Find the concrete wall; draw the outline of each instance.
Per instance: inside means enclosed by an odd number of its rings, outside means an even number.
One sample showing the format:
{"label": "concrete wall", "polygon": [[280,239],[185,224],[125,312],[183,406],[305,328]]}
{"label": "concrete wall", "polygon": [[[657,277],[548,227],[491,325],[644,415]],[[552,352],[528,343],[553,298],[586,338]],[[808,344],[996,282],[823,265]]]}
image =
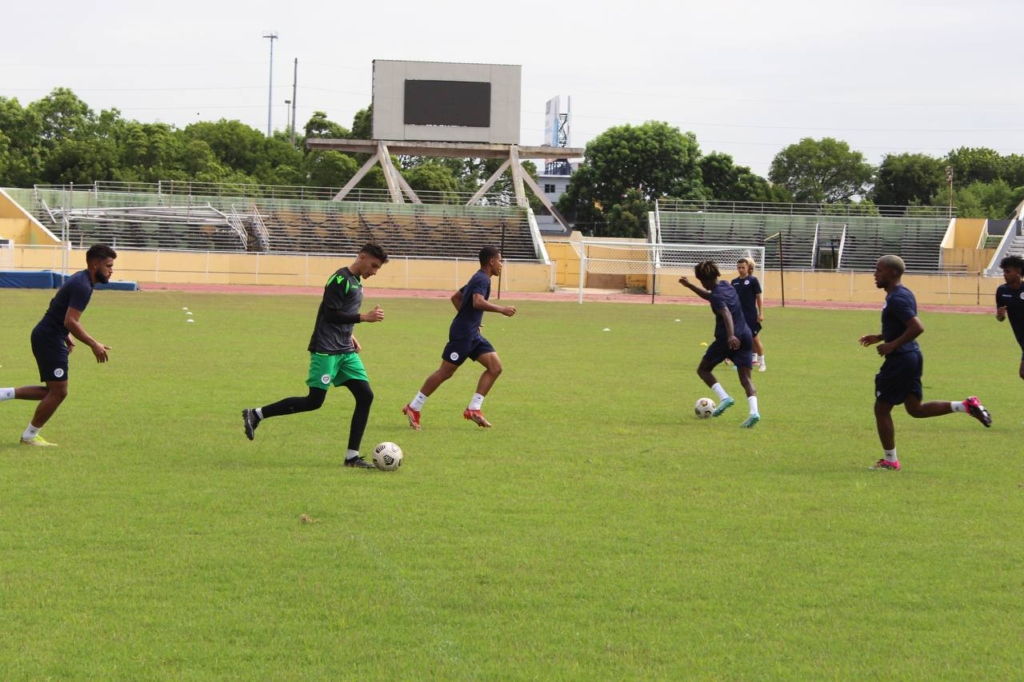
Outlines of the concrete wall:
{"label": "concrete wall", "polygon": [[0,189],[0,237],[8,239],[17,244],[35,244],[58,245],[60,240],[40,224],[4,191]]}
{"label": "concrete wall", "polygon": [[[294,256],[218,253],[214,252],[192,253],[169,251],[124,251],[119,252],[115,265],[115,279],[151,283],[179,283],[232,285],[321,286],[330,274],[351,262],[351,258],[339,259],[317,256]],[[380,288],[442,290],[455,290],[464,285],[479,267],[478,259],[451,261],[392,258],[373,279],[373,287]],[[545,292],[550,290],[552,281],[552,266],[542,264],[507,262],[501,277],[501,290],[511,292]],[[12,269],[37,270],[60,270],[62,255],[60,247],[36,247],[15,245]],[[85,268],[84,250],[72,248],[69,259],[71,272]]]}

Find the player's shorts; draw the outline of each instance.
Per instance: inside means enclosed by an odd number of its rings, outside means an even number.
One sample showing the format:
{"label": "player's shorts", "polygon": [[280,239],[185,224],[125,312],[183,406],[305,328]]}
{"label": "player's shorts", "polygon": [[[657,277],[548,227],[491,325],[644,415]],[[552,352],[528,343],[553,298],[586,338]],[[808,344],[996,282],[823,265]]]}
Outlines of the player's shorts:
{"label": "player's shorts", "polygon": [[359,355],[355,353],[332,354],[310,353],[309,375],[306,382],[309,387],[327,390],[332,384],[336,387],[340,386],[349,380],[369,381],[365,368]]}
{"label": "player's shorts", "polygon": [[442,354],[442,360],[460,366],[464,363],[467,358],[475,361],[482,355],[487,353],[496,352],[494,348],[487,339],[481,336],[467,339],[454,339],[449,341]]}
{"label": "player's shorts", "polygon": [[923,397],[923,392],[921,380],[923,372],[923,357],[919,350],[900,353],[894,353],[887,356],[881,368],[875,378],[875,395],[877,401],[893,405],[900,405],[904,403],[907,396],[913,395],[920,401]]}
{"label": "player's shorts", "polygon": [[751,331],[752,337],[756,337],[763,328],[761,323],[756,321],[752,322],[748,321],[747,324]]}
{"label": "player's shorts", "polygon": [[729,358],[737,367],[752,368],[752,336],[739,336],[740,346],[736,351],[729,348],[727,341],[716,339],[707,349],[704,356],[704,361],[709,361],[712,367],[716,366]]}
{"label": "player's shorts", "polygon": [[68,381],[69,360],[69,353],[66,343],[66,336],[55,332],[50,328],[37,325],[31,333],[31,343],[33,354],[36,360],[41,382],[57,382]]}

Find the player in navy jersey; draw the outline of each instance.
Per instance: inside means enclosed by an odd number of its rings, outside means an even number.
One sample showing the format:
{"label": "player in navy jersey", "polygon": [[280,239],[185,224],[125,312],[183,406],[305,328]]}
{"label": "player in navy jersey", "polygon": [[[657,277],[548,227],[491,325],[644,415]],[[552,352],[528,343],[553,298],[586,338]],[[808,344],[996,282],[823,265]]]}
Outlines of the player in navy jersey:
{"label": "player in navy jersey", "polygon": [[1024,380],[1024,286],[1022,286],[1022,275],[1024,275],[1024,258],[1015,255],[1003,258],[1000,263],[1005,283],[997,288],[995,296],[996,302],[996,319],[1001,322],[1009,318],[1011,328],[1018,343],[1023,351],[1019,368],[1019,376]]}
{"label": "player in navy jersey", "polygon": [[693,285],[685,275],[678,281],[709,302],[716,319],[714,342],[709,346],[697,369],[697,374],[714,392],[719,401],[711,416],[717,417],[735,403],[715,377],[712,370],[728,358],[737,368],[740,382],[747,395],[749,410],[748,418],[740,426],[744,428],[753,428],[760,420],[756,389],[751,379],[752,359],[752,336],[741,308],[739,297],[730,283],[719,280],[720,272],[714,261],[705,261],[697,264],[695,274],[702,286]]}
{"label": "player in navy jersey", "polygon": [[101,363],[107,362],[110,348],[89,335],[81,323],[81,316],[90,301],[95,284],[109,282],[117,254],[110,246],[95,243],[86,253],[87,268],[72,275],[65,281],[51,301],[46,312],[31,334],[31,342],[41,381],[46,384],[13,388],[0,388],[0,400],[17,399],[40,401],[30,422],[21,437],[21,444],[33,446],[55,446],[39,435],[39,431],[53,415],[68,395],[69,367],[68,359],[77,339],[90,347],[97,361]]}
{"label": "player in navy jersey", "polygon": [[763,318],[762,289],[758,279],[754,274],[754,260],[747,258],[742,258],[737,261],[738,277],[733,279],[731,283],[738,294],[747,326],[750,328],[753,340],[753,366],[758,367],[758,371],[766,372],[766,364],[762,342],[760,336]]}
{"label": "player in navy jersey", "polygon": [[357,402],[351,418],[345,466],[369,469],[376,468],[358,454],[374,397],[365,368],[359,355],[361,346],[353,334],[354,324],[379,322],[385,318],[379,305],[367,313],[359,313],[363,297],[362,281],[375,275],[388,260],[385,250],[377,244],[369,243],[363,246],[352,264],[335,272],[326,283],[309,344],[310,362],[307,381],[308,395],[303,397],[290,397],[266,406],[242,411],[245,433],[250,440],[254,440],[254,431],[264,419],[320,409],[331,386],[346,386]]}
{"label": "player in navy jersey", "polygon": [[923,401],[922,383],[923,357],[916,339],[925,331],[918,317],[915,296],[900,282],[905,269],[904,261],[896,255],[885,255],[877,261],[874,273],[876,287],[886,290],[886,297],[881,316],[882,333],[862,336],[858,342],[865,347],[878,344],[877,353],[885,359],[875,379],[875,397],[874,411],[878,433],[884,453],[873,468],[877,470],[901,470],[895,444],[895,429],[891,413],[893,406],[903,404],[908,414],[916,418],[934,417],[959,412],[968,413],[989,428],[991,424],[991,415],[974,395],[962,401]]}
{"label": "player in navy jersey", "polygon": [[443,383],[452,377],[467,358],[478,362],[485,368],[478,381],[476,391],[462,416],[485,428],[492,426],[481,412],[482,402],[503,370],[496,350],[480,332],[484,312],[496,312],[511,318],[516,312],[515,306],[501,306],[490,303],[491,277],[500,275],[502,268],[501,252],[496,247],[484,247],[479,254],[480,269],[472,277],[466,285],[451,297],[451,301],[458,312],[450,325],[449,340],[442,354],[441,366],[427,378],[413,400],[402,409],[413,429],[420,430],[421,426],[420,418],[422,407],[429,396]]}

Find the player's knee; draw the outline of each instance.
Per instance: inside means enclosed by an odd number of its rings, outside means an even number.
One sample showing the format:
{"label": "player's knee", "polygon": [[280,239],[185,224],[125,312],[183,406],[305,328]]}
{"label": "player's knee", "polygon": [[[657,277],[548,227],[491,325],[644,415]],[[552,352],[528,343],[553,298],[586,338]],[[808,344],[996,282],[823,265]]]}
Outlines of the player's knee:
{"label": "player's knee", "polygon": [[48,392],[47,396],[52,400],[59,402],[61,402],[67,398],[68,394],[68,386],[67,382],[62,382],[48,386]]}
{"label": "player's knee", "polygon": [[306,403],[304,411],[311,411],[319,409],[323,404],[325,400],[327,392],[324,390],[311,388],[305,400]]}
{"label": "player's knee", "polygon": [[371,405],[374,399],[374,393],[368,384],[362,383],[353,388],[353,392],[357,405],[368,407]]}

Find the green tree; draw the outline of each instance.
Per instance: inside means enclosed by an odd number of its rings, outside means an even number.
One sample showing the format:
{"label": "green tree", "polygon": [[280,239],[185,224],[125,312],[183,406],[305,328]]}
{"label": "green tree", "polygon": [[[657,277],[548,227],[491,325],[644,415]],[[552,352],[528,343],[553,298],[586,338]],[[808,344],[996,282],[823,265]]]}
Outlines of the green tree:
{"label": "green tree", "polygon": [[924,154],[887,154],[880,164],[871,194],[872,201],[877,205],[890,206],[930,205],[939,191],[946,183],[946,162]]}
{"label": "green tree", "polygon": [[[1002,179],[989,183],[976,182],[954,191],[954,203],[957,216],[967,218],[989,218],[998,219],[1010,217],[1018,204],[1024,199],[1024,187],[1012,188]],[[935,205],[944,206],[949,204],[949,187],[944,187],[936,198]]]}
{"label": "green tree", "polygon": [[874,168],[866,162],[861,152],[851,150],[847,143],[830,138],[817,139],[805,138],[798,143],[788,146],[776,155],[770,167],[769,181],[786,188],[798,202],[824,203],[834,203],[850,201],[853,197],[866,194],[874,174]]}
{"label": "green tree", "polygon": [[791,202],[792,198],[788,191],[781,187],[774,186],[765,179],[755,174],[747,167],[735,165],[732,156],[723,153],[713,152],[700,159],[701,176],[707,198],[712,200],[752,202]]}
{"label": "green tree", "polygon": [[345,139],[350,137],[350,131],[339,124],[328,119],[326,112],[320,111],[315,111],[304,127],[305,137],[308,139]]}
{"label": "green tree", "polygon": [[585,161],[572,177],[567,191],[559,200],[558,209],[576,222],[591,226],[594,234],[600,236],[646,237],[646,215],[657,199],[669,196],[687,198],[704,196],[699,164],[700,152],[695,136],[662,122],[648,122],[639,126],[625,125],[609,129],[590,142],[586,147]]}
{"label": "green tree", "polygon": [[987,148],[970,148],[962,147],[950,152],[947,156],[947,164],[953,168],[955,185],[965,187],[977,182],[984,183],[990,183],[1003,178],[1003,172],[1005,164],[1003,157],[997,151]]}
{"label": "green tree", "polygon": [[28,187],[38,181],[42,161],[40,140],[41,122],[37,113],[21,106],[17,99],[0,98],[0,186]]}

